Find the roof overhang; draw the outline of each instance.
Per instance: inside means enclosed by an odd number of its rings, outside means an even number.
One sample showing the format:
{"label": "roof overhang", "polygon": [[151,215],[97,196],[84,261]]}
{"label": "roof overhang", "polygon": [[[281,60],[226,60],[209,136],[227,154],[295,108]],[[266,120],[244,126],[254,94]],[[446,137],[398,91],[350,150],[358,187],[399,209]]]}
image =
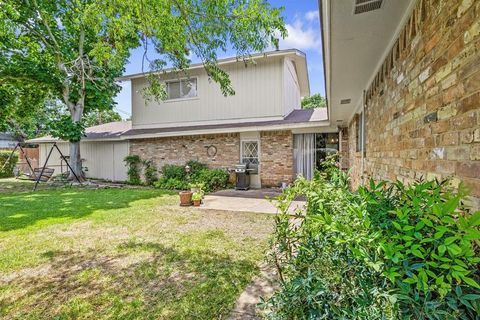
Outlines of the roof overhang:
{"label": "roof overhang", "polygon": [[[332,125],[346,126],[363,104],[363,93],[369,86],[397,37],[417,0],[384,0],[380,9],[354,15],[355,0],[344,0],[340,1],[328,0],[319,0],[323,46],[326,92],[330,117]],[[350,99],[350,103],[342,104],[342,99]]]}
{"label": "roof overhang", "polygon": [[[295,49],[288,49],[284,50],[280,50],[254,54],[244,57],[231,57],[217,60],[218,66],[226,66],[230,64],[243,63],[246,61],[262,61],[260,60],[276,57],[291,58],[295,63],[297,71],[297,76],[299,80],[300,92],[302,97],[310,95],[310,88],[306,56],[305,52]],[[126,81],[145,77],[152,72],[143,72],[134,74],[126,75],[117,78],[118,81]],[[185,71],[202,70],[204,67],[203,63],[191,64]],[[160,75],[178,71],[173,68],[168,68],[156,73]]]}

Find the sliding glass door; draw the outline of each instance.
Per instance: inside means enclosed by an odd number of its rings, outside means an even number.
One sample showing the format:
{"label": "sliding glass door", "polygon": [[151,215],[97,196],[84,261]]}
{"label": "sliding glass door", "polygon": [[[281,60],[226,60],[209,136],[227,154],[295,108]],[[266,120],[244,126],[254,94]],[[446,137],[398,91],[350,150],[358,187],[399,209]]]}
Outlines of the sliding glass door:
{"label": "sliding glass door", "polygon": [[294,134],[294,168],[297,176],[301,175],[308,179],[312,178],[316,169],[320,169],[320,164],[325,160],[327,156],[338,152],[338,133],[310,133],[306,134]]}

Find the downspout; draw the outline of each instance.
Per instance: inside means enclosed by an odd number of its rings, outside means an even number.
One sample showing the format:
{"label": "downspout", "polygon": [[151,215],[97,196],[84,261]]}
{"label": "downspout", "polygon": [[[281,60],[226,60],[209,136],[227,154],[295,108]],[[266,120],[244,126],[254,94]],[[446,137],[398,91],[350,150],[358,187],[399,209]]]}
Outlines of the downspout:
{"label": "downspout", "polygon": [[365,161],[365,113],[366,93],[364,89],[363,93],[362,102],[362,117],[361,121],[362,121],[361,142],[361,177],[362,185],[366,184],[365,183],[365,171],[364,173],[365,167],[364,163]]}

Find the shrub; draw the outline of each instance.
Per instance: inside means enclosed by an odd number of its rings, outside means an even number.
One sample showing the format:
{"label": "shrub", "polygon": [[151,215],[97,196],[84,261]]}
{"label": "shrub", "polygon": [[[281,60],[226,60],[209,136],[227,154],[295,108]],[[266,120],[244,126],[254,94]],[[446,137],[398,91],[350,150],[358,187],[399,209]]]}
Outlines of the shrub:
{"label": "shrub", "polygon": [[[381,277],[381,263],[374,244],[380,235],[370,230],[364,205],[360,202],[358,197],[344,188],[336,186],[346,181],[327,182],[320,174],[316,179],[309,181],[299,177],[292,187],[286,189],[280,199],[279,209],[281,213],[275,217],[276,227],[272,242],[273,248],[271,258],[278,268],[281,279],[281,290],[272,297],[264,306],[272,311],[267,316],[271,319],[394,319],[397,311],[392,297],[389,293],[390,284]],[[304,216],[290,217],[288,213],[289,204],[299,195],[306,196],[308,205]]]}
{"label": "shrub", "polygon": [[172,179],[185,180],[186,178],[186,174],[185,167],[176,165],[167,164],[162,167],[161,173],[162,171],[162,177],[166,178],[167,179]]}
{"label": "shrub", "polygon": [[220,169],[202,169],[194,178],[196,182],[204,184],[204,190],[209,192],[221,189],[226,187],[228,183],[229,175],[227,171]]}
{"label": "shrub", "polygon": [[[264,303],[269,319],[477,319],[480,312],[479,264],[480,212],[470,213],[462,206],[463,191],[456,193],[449,190],[446,182],[419,182],[406,186],[399,182],[392,184],[371,182],[368,187],[362,187],[355,193],[348,190],[348,177],[330,163],[328,173],[317,173],[312,182],[299,178],[291,188],[286,189],[279,199],[280,214],[275,217],[276,223],[270,258],[277,266],[281,280],[281,290]],[[307,198],[307,208],[294,218],[288,216],[288,206],[299,194]]]}
{"label": "shrub", "polygon": [[184,190],[188,189],[188,185],[187,181],[183,179],[171,178],[164,177],[162,176],[158,181],[154,183],[154,186],[161,189],[174,190]]}
{"label": "shrub", "polygon": [[459,194],[448,191],[448,181],[436,181],[419,182],[407,187],[399,181],[384,189],[385,182],[377,185],[372,181],[369,189],[363,187],[358,191],[368,205],[367,209],[375,222],[374,227],[382,232],[382,239],[379,244],[385,264],[383,273],[397,289],[401,313],[405,317],[412,317],[416,319],[423,319],[428,317],[441,318],[448,314],[457,319],[473,319],[480,314],[480,286],[479,255],[480,251],[478,246],[480,218],[480,212],[471,215],[460,202],[466,193],[460,188]]}
{"label": "shrub", "polygon": [[0,178],[14,177],[14,168],[16,167],[18,160],[18,156],[17,154],[13,154],[12,158],[10,160],[7,164],[4,163],[8,161],[8,160],[12,152],[13,151],[7,150],[4,150],[0,151]]}
{"label": "shrub", "polygon": [[137,155],[130,155],[124,158],[124,160],[128,166],[128,170],[127,172],[128,178],[127,182],[130,184],[136,185],[140,185],[141,184],[140,171],[140,166],[141,160],[139,156]]}
{"label": "shrub", "polygon": [[143,163],[144,170],[145,184],[151,186],[158,180],[157,174],[157,170],[155,166],[151,160],[144,160]]}
{"label": "shrub", "polygon": [[185,170],[185,166],[173,165],[164,165],[162,169],[162,175],[158,182],[154,186],[164,189],[173,189],[177,190],[188,189],[189,183],[194,184],[202,184],[205,191],[211,192],[226,187],[228,183],[229,174],[225,170],[217,169],[208,169],[206,165],[195,161],[190,161],[185,164],[190,166],[190,171],[187,176],[187,172]]}

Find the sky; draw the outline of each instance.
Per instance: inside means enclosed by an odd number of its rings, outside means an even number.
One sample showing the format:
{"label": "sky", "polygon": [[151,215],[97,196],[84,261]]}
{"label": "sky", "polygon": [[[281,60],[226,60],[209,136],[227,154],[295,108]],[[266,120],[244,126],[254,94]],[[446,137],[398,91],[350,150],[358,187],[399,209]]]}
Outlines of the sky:
{"label": "sky", "polygon": [[[318,0],[268,0],[273,7],[284,7],[283,15],[289,35],[284,39],[280,40],[280,49],[288,49],[295,48],[305,53],[307,58],[307,62],[310,84],[310,90],[311,94],[319,93],[323,96],[325,95],[323,71],[323,64],[321,44],[321,37],[318,6]],[[122,90],[116,98],[117,104],[115,108],[125,120],[131,116],[131,89],[130,82],[122,82]],[[142,64],[143,48],[138,48],[133,51],[128,63],[125,68],[124,75],[138,73],[142,72]],[[236,55],[233,51],[227,53],[220,53],[218,56],[223,58]],[[192,62],[197,62],[193,57]]]}

